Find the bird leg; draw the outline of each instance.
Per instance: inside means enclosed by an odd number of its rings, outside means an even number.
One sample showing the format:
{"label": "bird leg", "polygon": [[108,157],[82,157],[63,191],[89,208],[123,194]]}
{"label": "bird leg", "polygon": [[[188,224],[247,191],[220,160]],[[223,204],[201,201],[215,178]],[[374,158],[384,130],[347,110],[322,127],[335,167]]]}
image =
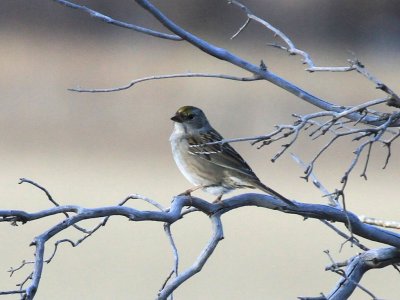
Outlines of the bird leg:
{"label": "bird leg", "polygon": [[[191,204],[192,202],[192,198],[191,193],[201,188],[204,188],[202,187],[204,186],[200,185],[189,189],[184,192],[179,194],[179,196],[189,196],[190,198]],[[190,207],[192,206],[188,206],[188,210]]]}
{"label": "bird leg", "polygon": [[191,193],[199,189],[203,188],[203,186],[201,185],[197,186],[196,186],[187,190],[182,193],[179,194],[179,196],[191,196]]}
{"label": "bird leg", "polygon": [[211,203],[219,203],[221,201],[223,194],[221,194]]}

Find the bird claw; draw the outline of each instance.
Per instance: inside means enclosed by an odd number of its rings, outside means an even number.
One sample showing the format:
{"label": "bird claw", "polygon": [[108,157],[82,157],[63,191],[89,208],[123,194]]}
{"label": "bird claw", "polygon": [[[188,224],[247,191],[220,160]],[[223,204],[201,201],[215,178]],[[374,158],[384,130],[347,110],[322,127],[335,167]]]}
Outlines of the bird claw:
{"label": "bird claw", "polygon": [[191,198],[191,192],[193,191],[189,190],[187,190],[179,194],[177,195],[179,196],[190,196]]}
{"label": "bird claw", "polygon": [[223,200],[221,200],[222,198],[222,194],[220,195],[212,202],[214,204],[219,203]]}
{"label": "bird claw", "polygon": [[[189,189],[187,190],[182,193],[178,194],[178,196],[186,196],[190,198],[190,203],[192,204],[193,201],[191,193],[193,192],[193,189]],[[192,207],[192,205],[190,205],[189,204],[188,209]]]}

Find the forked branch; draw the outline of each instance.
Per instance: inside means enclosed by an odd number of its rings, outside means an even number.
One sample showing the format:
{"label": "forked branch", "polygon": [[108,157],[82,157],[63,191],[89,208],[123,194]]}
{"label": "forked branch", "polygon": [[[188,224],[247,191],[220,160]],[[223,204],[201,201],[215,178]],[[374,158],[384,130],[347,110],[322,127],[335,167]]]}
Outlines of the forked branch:
{"label": "forked branch", "polygon": [[[342,275],[340,282],[326,298],[331,299],[345,299],[358,287],[364,289],[359,283],[365,271],[399,263],[400,235],[394,232],[363,223],[357,215],[341,207],[338,200],[338,195],[344,196],[344,191],[351,173],[357,164],[362,154],[366,153],[366,160],[361,174],[365,179],[373,145],[382,144],[388,151],[384,168],[391,157],[391,145],[400,135],[400,116],[399,112],[387,113],[371,109],[380,104],[386,104],[400,108],[400,99],[396,93],[373,75],[357,60],[348,60],[349,66],[339,67],[317,67],[308,53],[296,47],[290,38],[271,24],[253,14],[247,7],[235,0],[228,2],[243,10],[248,18],[232,38],[236,37],[253,21],[262,25],[281,39],[285,45],[272,45],[293,55],[300,55],[309,72],[320,71],[347,72],[355,70],[374,83],[376,87],[386,93],[387,97],[370,101],[350,107],[339,106],[314,96],[269,70],[262,61],[259,65],[250,62],[225,49],[212,44],[187,31],[173,22],[148,0],[135,0],[139,5],[150,13],[173,34],[164,33],[116,20],[87,7],[63,0],[52,0],[68,7],[82,11],[103,22],[140,32],[154,37],[176,41],[185,41],[202,51],[216,58],[230,63],[245,71],[250,72],[249,76],[238,77],[225,74],[189,73],[150,76],[134,80],[124,86],[107,89],[70,89],[77,92],[113,92],[127,89],[138,83],[153,80],[173,78],[196,77],[217,78],[240,81],[266,80],[307,102],[324,110],[323,111],[305,115],[294,114],[295,120],[293,124],[285,125],[278,125],[272,133],[262,136],[218,141],[219,144],[248,140],[260,148],[275,142],[285,142],[272,160],[276,160],[295,144],[300,134],[307,131],[310,138],[314,139],[330,135],[330,139],[306,165],[304,179],[312,178],[315,185],[320,184],[313,173],[315,163],[331,146],[344,137],[352,137],[357,144],[353,159],[342,178],[342,188],[336,191],[337,197],[324,193],[330,200],[330,206],[296,202],[296,207],[288,207],[280,200],[269,195],[245,194],[227,199],[220,203],[212,204],[198,198],[186,196],[175,197],[169,208],[165,208],[156,201],[140,195],[131,195],[115,206],[95,208],[87,208],[71,205],[59,205],[44,187],[23,178],[20,183],[29,183],[43,191],[54,207],[34,213],[17,210],[0,210],[0,222],[7,222],[11,224],[25,223],[55,215],[63,216],[62,220],[35,238],[32,244],[35,248],[34,260],[22,263],[20,267],[10,270],[11,274],[33,263],[33,270],[20,285],[20,289],[0,292],[0,295],[13,294],[22,294],[24,299],[33,299],[39,286],[45,262],[48,263],[55,257],[59,244],[66,243],[76,247],[103,227],[111,216],[123,216],[134,222],[145,221],[159,222],[163,224],[173,252],[174,260],[172,271],[159,292],[158,299],[172,298],[173,291],[201,270],[224,236],[221,219],[222,215],[236,209],[247,206],[255,206],[279,211],[286,214],[298,215],[304,218],[318,219],[364,251],[342,264],[335,263],[328,269]],[[187,270],[179,272],[179,254],[171,232],[172,224],[194,211],[201,212],[211,220],[212,232],[210,239],[197,259]],[[61,238],[54,244],[54,249],[49,258],[45,259],[45,251],[50,238],[57,236],[69,227],[75,227],[84,235],[76,241]],[[141,199],[152,205],[153,210],[139,210],[125,205],[129,199]],[[391,248],[369,249],[358,241],[354,236],[391,246]],[[78,224],[83,220],[100,218],[99,224],[92,229],[81,228]],[[344,224],[350,230],[350,236],[333,226],[330,221]],[[191,206],[187,211],[182,208]]]}
{"label": "forked branch", "polygon": [[139,210],[125,206],[115,206],[95,208],[87,208],[68,205],[55,207],[33,213],[21,211],[8,211],[0,210],[0,217],[5,221],[12,223],[24,222],[25,223],[57,214],[69,213],[69,217],[56,224],[35,238],[32,244],[36,247],[32,280],[26,289],[26,298],[32,300],[38,288],[43,268],[45,248],[49,239],[59,234],[66,229],[86,219],[103,218],[108,218],[112,216],[124,216],[132,221],[154,221],[171,224],[180,219],[184,213],[183,207],[190,206],[195,208],[209,216],[213,225],[213,234],[207,245],[194,264],[188,269],[182,272],[168,282],[159,293],[159,299],[165,299],[180,285],[201,270],[207,260],[223,237],[222,225],[220,216],[232,210],[247,206],[256,206],[279,211],[290,214],[296,214],[305,218],[312,218],[340,222],[351,227],[354,234],[368,239],[396,247],[400,247],[400,235],[386,230],[362,223],[357,216],[350,212],[344,212],[343,210],[328,206],[296,202],[296,207],[289,207],[278,199],[268,195],[256,194],[244,194],[227,199],[220,203],[214,204],[195,197],[181,196],[175,197],[170,208],[162,210]]}

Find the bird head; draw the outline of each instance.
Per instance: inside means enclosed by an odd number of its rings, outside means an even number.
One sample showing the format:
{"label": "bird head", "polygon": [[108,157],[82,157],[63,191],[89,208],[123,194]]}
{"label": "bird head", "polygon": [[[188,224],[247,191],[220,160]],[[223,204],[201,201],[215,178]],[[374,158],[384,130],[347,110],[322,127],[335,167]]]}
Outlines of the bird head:
{"label": "bird head", "polygon": [[202,110],[196,107],[192,106],[184,106],[180,108],[179,108],[177,112],[175,114],[171,119],[175,122],[180,123],[185,127],[189,127],[193,129],[198,129],[206,127],[210,126],[209,125],[208,121],[205,115]]}

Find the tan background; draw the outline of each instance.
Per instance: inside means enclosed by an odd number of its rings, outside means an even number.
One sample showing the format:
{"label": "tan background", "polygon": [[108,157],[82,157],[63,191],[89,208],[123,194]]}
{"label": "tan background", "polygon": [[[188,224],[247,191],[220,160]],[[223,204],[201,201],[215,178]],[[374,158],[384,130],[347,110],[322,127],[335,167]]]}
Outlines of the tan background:
{"label": "tan background", "polygon": [[[314,113],[315,108],[266,82],[242,83],[211,79],[175,79],[142,83],[127,91],[107,94],[80,94],[68,92],[67,88],[78,86],[100,88],[119,86],[139,77],[188,71],[248,75],[226,63],[213,59],[184,43],[160,40],[101,23],[82,13],[65,8],[50,1],[2,0],[0,4],[0,86],[1,96],[0,119],[0,173],[1,209],[41,210],[51,206],[42,192],[28,185],[17,185],[19,177],[27,177],[45,186],[60,203],[96,207],[115,204],[131,193],[141,193],[167,206],[173,196],[190,186],[177,169],[171,157],[168,139],[172,126],[170,116],[182,105],[191,104],[203,108],[216,128],[226,137],[250,136],[270,132],[275,124],[291,123],[291,113]],[[328,249],[339,262],[359,252],[347,244],[339,254],[341,238],[317,221],[255,208],[243,208],[223,216],[225,237],[202,271],[176,291],[176,299],[288,299],[330,291],[339,276],[323,271],[329,261],[323,250]],[[172,266],[172,255],[161,224],[128,222],[123,218],[113,218],[106,227],[77,248],[63,245],[52,263],[45,267],[37,299],[153,299]],[[399,6],[396,1],[372,1],[367,5],[361,1],[277,1],[249,1],[249,6],[289,34],[299,46],[310,52],[319,65],[343,65],[350,56],[348,50],[354,51],[372,72],[391,87],[397,89],[399,74]],[[371,84],[355,73],[339,74],[307,74],[297,58],[264,46],[274,38],[256,25],[252,25],[235,41],[228,39],[243,22],[243,15],[223,1],[178,1],[171,3],[159,3],[174,20],[201,36],[255,63],[263,59],[270,69],[318,96],[342,105],[355,104],[383,96]],[[397,188],[399,164],[398,146],[394,145],[391,164],[386,171],[381,170],[385,152],[379,146],[374,149],[367,182],[359,179],[360,167],[353,175],[347,190],[348,207],[356,213],[398,221]],[[244,143],[236,146],[265,183],[288,196],[305,202],[325,203],[316,189],[299,178],[301,170],[287,155],[273,165],[270,160],[280,145],[258,150]],[[1,224],[0,290],[10,289],[30,272],[29,265],[9,279],[7,269],[32,258],[34,249],[28,246],[34,236],[60,221],[59,216],[17,227]],[[195,259],[209,237],[210,227],[207,217],[194,213],[172,227],[181,255],[181,270]],[[331,191],[339,185],[339,178],[352,158],[353,144],[345,143],[333,149],[322,158],[315,172]],[[149,16],[131,1],[114,2],[93,0],[80,2],[126,21],[161,29]],[[398,274],[393,268],[369,272],[361,283],[381,299],[399,299]],[[307,160],[317,151],[324,141],[312,142],[303,137],[292,151]],[[56,238],[80,238],[80,233],[70,230]],[[352,299],[367,299],[367,295],[357,290]],[[139,208],[149,208],[138,201],[129,204]],[[362,240],[369,247],[383,246]],[[213,198],[200,192],[200,197]]]}

